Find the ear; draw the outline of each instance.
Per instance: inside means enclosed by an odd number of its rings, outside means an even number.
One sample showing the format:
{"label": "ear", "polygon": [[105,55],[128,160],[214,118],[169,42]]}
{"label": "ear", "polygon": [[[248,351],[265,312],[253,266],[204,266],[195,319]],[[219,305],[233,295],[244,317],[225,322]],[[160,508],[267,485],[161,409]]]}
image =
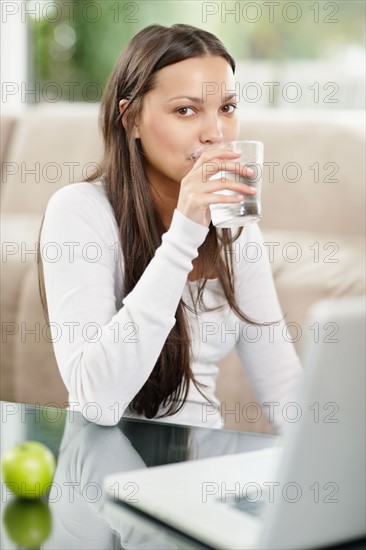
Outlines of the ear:
{"label": "ear", "polygon": [[[119,102],[119,110],[122,115],[123,115],[124,112],[129,102],[129,100],[127,99],[121,99]],[[134,126],[134,138],[136,139],[140,137],[139,135],[137,123]],[[126,129],[126,121],[123,116],[122,117],[122,123],[125,129]],[[128,113],[125,115],[128,116]]]}

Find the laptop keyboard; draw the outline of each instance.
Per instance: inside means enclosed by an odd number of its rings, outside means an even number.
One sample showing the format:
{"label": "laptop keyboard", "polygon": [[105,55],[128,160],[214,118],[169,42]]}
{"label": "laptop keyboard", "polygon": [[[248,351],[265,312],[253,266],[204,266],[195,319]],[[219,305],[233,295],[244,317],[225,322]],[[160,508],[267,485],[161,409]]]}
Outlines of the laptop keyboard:
{"label": "laptop keyboard", "polygon": [[231,495],[227,496],[225,502],[220,499],[217,499],[220,503],[243,512],[257,517],[261,516],[268,498],[269,498],[269,492],[262,489],[262,494],[259,500],[246,498],[241,495]]}
{"label": "laptop keyboard", "polygon": [[234,508],[257,517],[260,517],[264,508],[265,502],[264,500],[260,500],[255,502],[253,501],[249,501],[243,498],[241,498],[238,502],[234,501],[229,505]]}

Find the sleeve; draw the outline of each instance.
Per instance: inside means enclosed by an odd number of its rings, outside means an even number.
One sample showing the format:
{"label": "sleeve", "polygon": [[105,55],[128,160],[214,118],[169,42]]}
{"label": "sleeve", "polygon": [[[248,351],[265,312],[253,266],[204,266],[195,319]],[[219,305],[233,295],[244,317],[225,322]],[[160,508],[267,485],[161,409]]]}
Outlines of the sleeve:
{"label": "sleeve", "polygon": [[233,256],[236,275],[236,299],[242,311],[252,319],[258,322],[274,323],[269,326],[256,326],[240,321],[240,337],[236,345],[237,352],[243,367],[260,405],[277,432],[282,433],[286,423],[296,417],[296,404],[293,410],[289,404],[294,402],[302,376],[302,368],[293,344],[279,303],[268,256],[258,224],[254,223],[247,226],[238,240],[234,245]]}
{"label": "sleeve", "polygon": [[118,271],[123,263],[123,257],[115,261],[115,241],[118,235],[113,225],[115,221],[105,206],[78,184],[66,186],[53,195],[47,206],[40,241],[51,334],[57,364],[75,409],[80,410],[87,419],[102,425],[116,425],[129,404],[149,377],[170,332],[176,321],[175,314],[189,273],[192,269],[192,261],[198,254],[198,248],[208,234],[208,228],[194,222],[175,209],[170,229],[163,235],[161,245],[133,290],[118,304],[116,285]]}

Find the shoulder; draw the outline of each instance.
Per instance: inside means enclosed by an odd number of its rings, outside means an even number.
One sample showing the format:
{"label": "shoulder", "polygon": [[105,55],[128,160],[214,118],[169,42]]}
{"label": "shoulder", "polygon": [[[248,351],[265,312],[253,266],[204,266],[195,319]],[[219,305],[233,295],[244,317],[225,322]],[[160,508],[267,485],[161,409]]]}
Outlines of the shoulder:
{"label": "shoulder", "polygon": [[109,245],[119,241],[119,232],[114,211],[108,197],[103,183],[99,181],[94,183],[85,182],[69,184],[56,191],[49,200],[45,211],[41,234],[41,242],[75,240],[91,240]]}
{"label": "shoulder", "polygon": [[104,182],[101,180],[94,182],[83,182],[68,184],[56,191],[51,197],[48,202],[46,210],[46,215],[55,214],[62,212],[66,212],[71,216],[73,212],[81,214],[86,213],[93,214],[97,213],[103,217],[103,215],[114,218],[114,214],[112,206],[109,201],[106,191]]}
{"label": "shoulder", "polygon": [[103,182],[99,180],[96,182],[84,182],[67,184],[56,191],[51,197],[48,204],[55,204],[59,205],[66,204],[70,204],[74,201],[88,201],[90,204],[101,201],[108,200],[105,190]]}

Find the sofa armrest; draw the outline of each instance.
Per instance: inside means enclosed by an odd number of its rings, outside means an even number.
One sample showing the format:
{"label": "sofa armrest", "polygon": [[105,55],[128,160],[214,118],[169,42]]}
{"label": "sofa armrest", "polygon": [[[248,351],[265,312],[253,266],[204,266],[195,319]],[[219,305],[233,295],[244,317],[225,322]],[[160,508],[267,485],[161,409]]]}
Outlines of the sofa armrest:
{"label": "sofa armrest", "polygon": [[22,327],[21,338],[17,338],[14,353],[14,390],[16,401],[26,403],[35,403],[45,406],[66,408],[68,399],[68,393],[60,375],[53,349],[51,332],[44,318],[38,291],[37,265],[29,265],[20,290],[20,302],[17,315],[17,324]]}

